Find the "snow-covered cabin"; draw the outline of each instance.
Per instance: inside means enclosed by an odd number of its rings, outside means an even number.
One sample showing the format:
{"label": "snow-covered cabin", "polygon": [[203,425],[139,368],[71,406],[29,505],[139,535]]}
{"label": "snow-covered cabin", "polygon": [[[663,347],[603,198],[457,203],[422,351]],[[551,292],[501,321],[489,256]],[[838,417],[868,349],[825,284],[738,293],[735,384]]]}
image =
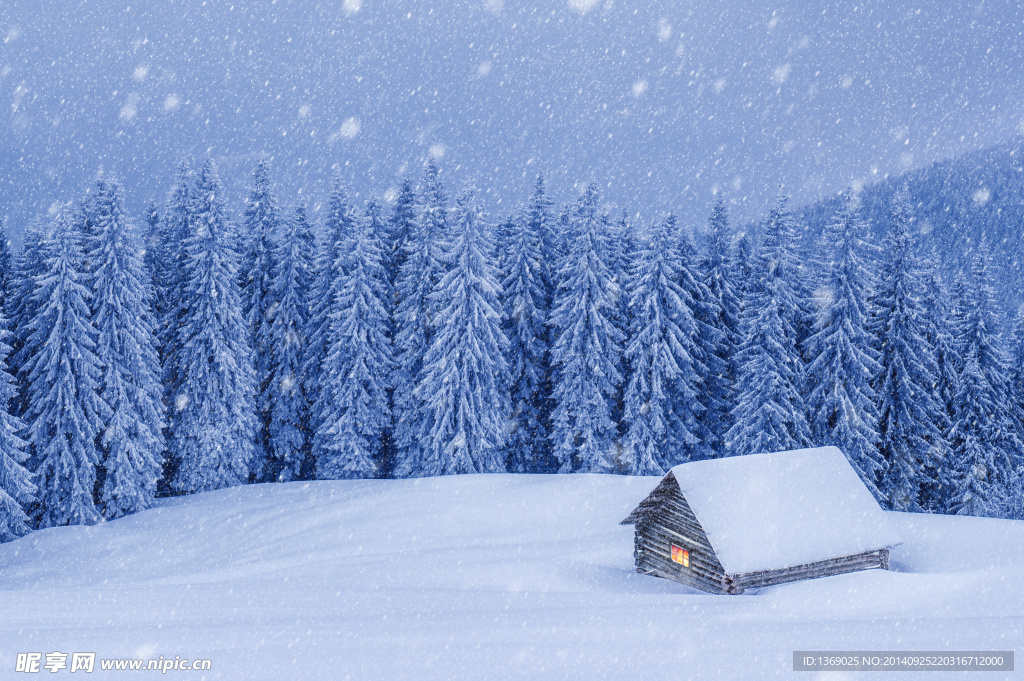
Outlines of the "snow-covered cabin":
{"label": "snow-covered cabin", "polygon": [[621,523],[635,525],[635,564],[638,572],[667,578],[713,593],[742,593],[744,589],[874,568],[888,569],[889,549],[899,542],[896,533],[883,511],[840,450],[834,446],[691,462],[672,468],[644,501]]}

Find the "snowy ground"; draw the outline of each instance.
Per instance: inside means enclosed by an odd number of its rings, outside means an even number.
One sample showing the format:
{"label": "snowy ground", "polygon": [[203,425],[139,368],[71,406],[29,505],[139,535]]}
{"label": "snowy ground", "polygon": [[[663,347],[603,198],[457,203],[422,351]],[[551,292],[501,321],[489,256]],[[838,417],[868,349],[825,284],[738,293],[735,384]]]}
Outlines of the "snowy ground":
{"label": "snowy ground", "polygon": [[[0,678],[34,678],[13,672],[17,652],[97,652],[97,658],[210,658],[212,672],[170,672],[163,678],[216,679],[659,679],[856,678],[792,671],[792,650],[919,650],[1018,649],[1024,639],[1024,522],[892,514],[906,543],[894,553],[894,572],[876,570],[763,589],[743,596],[712,596],[632,572],[632,528],[617,524],[656,483],[656,478],[490,475],[401,481],[325,482],[251,486],[172,500],[153,510],[99,526],[48,529],[0,547]],[[963,678],[966,674],[902,672],[896,678]],[[84,678],[121,678],[130,672],[97,672]],[[1010,678],[1010,673],[973,673],[985,679]]]}

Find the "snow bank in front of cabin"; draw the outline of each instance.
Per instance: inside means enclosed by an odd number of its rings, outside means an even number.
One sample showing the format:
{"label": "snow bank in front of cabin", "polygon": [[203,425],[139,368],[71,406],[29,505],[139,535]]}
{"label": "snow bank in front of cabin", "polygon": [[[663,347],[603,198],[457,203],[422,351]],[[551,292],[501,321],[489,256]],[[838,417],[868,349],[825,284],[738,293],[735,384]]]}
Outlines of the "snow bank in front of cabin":
{"label": "snow bank in front of cabin", "polygon": [[[489,475],[394,481],[346,481],[247,486],[171,500],[155,509],[93,527],[55,527],[0,546],[0,678],[13,678],[17,652],[92,651],[100,658],[211,658],[211,673],[169,672],[160,679],[275,681],[294,678],[415,680],[488,679],[577,679],[586,681],[673,678],[751,679],[791,676],[793,650],[962,650],[1013,649],[1024,639],[1024,522],[886,513],[905,541],[893,553],[894,572],[873,570],[749,591],[744,596],[714,596],[633,572],[633,528],[617,523],[655,487],[659,479],[592,475],[529,476]],[[901,673],[900,679],[941,680],[945,675]],[[95,671],[88,679],[123,679],[124,673]]]}
{"label": "snow bank in front of cabin", "polygon": [[705,532],[726,572],[732,574],[783,568],[893,546],[900,541],[898,533],[840,450],[834,447],[818,448],[733,457],[682,464],[671,469],[682,492]]}

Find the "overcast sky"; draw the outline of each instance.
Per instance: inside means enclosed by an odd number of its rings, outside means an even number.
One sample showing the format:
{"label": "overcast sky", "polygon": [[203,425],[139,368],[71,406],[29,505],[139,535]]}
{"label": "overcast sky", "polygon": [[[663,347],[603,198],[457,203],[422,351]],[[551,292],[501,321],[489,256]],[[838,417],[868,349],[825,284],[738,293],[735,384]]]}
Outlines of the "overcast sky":
{"label": "overcast sky", "polygon": [[596,180],[610,204],[648,218],[673,209],[689,224],[703,223],[717,189],[725,190],[737,220],[754,219],[765,212],[778,183],[785,183],[801,203],[886,173],[894,173],[1007,139],[1024,130],[1024,11],[1014,2],[778,2],[706,0],[685,1],[349,0],[343,2],[192,0],[4,0],[0,5],[0,99],[10,103],[0,116],[0,214],[11,214],[15,228],[56,201],[73,198],[101,166],[122,177],[133,212],[151,198],[163,203],[179,157],[199,161],[208,150],[218,160],[236,210],[255,157],[271,158],[282,204],[304,199],[315,211],[335,166],[359,197],[388,197],[403,176],[419,177],[424,158],[436,156],[452,191],[465,179],[476,182],[495,217],[526,199],[536,172],[544,170],[557,200],[571,198],[581,182]]}

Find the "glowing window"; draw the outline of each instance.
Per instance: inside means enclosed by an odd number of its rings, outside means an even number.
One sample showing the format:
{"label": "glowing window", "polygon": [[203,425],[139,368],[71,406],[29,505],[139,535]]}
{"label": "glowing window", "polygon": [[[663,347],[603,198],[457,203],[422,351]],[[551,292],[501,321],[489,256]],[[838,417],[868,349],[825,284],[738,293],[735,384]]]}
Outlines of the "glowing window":
{"label": "glowing window", "polygon": [[671,549],[671,559],[675,562],[680,564],[684,567],[690,567],[690,558],[688,550],[672,544]]}

